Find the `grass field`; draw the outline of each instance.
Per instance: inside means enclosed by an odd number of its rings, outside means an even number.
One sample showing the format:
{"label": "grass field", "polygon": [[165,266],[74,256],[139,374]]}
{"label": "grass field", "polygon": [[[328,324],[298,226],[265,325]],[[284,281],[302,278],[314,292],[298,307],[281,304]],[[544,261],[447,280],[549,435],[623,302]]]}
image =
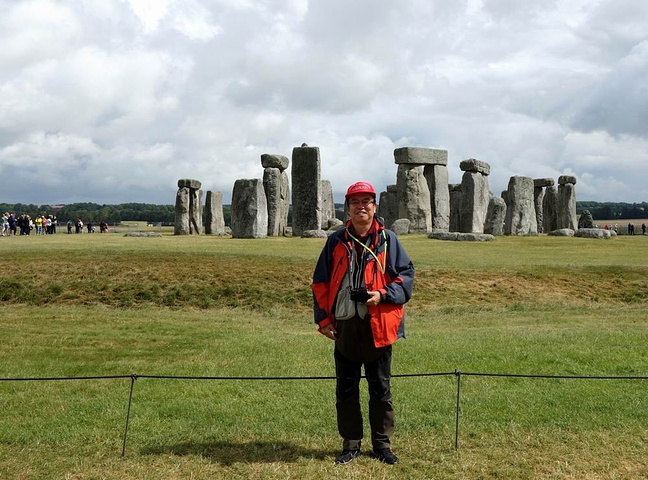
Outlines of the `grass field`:
{"label": "grass field", "polygon": [[[127,457],[120,458],[131,379],[54,382],[0,382],[0,478],[644,478],[648,476],[648,385],[647,381],[462,377],[460,449],[454,450],[456,377],[394,378],[393,390],[397,419],[394,449],[403,462],[390,468],[363,456],[347,467],[334,467],[333,459],[341,444],[335,428],[334,382],[330,380],[288,381],[221,381],[140,379],[135,382]],[[315,332],[311,315],[310,275],[323,241],[287,238],[252,240],[199,237],[128,238],[99,234],[0,239],[0,253],[7,261],[0,277],[0,329],[3,335],[0,368],[1,378],[116,375],[265,376],[333,376],[332,343]],[[418,235],[402,239],[416,266],[415,293],[408,307],[407,338],[394,345],[394,374],[454,371],[599,376],[648,376],[648,261],[648,237],[619,237],[607,241],[556,237],[501,238],[486,244],[432,241]]]}

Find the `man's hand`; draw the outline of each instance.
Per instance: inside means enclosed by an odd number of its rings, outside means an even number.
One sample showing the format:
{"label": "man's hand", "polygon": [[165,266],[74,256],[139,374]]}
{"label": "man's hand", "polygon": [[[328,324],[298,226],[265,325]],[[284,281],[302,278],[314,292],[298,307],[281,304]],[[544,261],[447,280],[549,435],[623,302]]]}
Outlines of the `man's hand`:
{"label": "man's hand", "polygon": [[333,324],[329,324],[321,329],[321,333],[327,337],[332,340],[337,340],[336,335],[337,332]]}
{"label": "man's hand", "polygon": [[381,301],[381,293],[378,291],[368,291],[367,293],[370,297],[366,302],[367,307],[368,306],[374,306],[378,305]]}

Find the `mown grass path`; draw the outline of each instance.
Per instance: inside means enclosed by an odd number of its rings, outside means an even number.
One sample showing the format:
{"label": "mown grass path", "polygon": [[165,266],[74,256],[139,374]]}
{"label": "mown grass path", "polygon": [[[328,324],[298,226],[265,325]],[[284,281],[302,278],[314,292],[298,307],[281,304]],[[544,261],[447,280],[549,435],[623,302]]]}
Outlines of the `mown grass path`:
{"label": "mown grass path", "polygon": [[[402,478],[640,478],[648,476],[648,384],[644,381],[541,380],[463,377],[460,449],[454,450],[455,377],[393,379],[397,421],[394,447],[403,463],[389,469],[364,456],[346,468],[333,467],[332,459],[339,447],[334,418],[334,386],[332,381],[197,381],[142,379],[136,381],[127,457],[120,457],[130,379],[74,382],[0,382],[0,478]],[[135,239],[108,235],[1,239],[0,254],[12,260],[0,276],[0,330],[2,334],[0,377],[31,377],[142,374],[156,375],[257,376],[333,375],[332,344],[314,331],[310,310],[309,278],[322,241],[280,238],[258,241],[206,238]],[[547,238],[501,238],[490,244],[443,243],[414,236],[402,239],[417,267],[415,294],[408,308],[407,339],[395,344],[394,373],[421,373],[454,371],[574,375],[648,375],[647,239],[626,237],[607,241]]]}

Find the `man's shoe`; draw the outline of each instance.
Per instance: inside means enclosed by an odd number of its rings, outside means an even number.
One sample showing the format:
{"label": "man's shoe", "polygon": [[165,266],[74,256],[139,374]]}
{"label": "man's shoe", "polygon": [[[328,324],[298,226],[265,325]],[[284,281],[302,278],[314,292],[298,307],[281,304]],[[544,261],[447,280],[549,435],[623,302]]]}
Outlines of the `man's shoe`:
{"label": "man's shoe", "polygon": [[385,448],[383,449],[375,449],[371,452],[370,456],[386,464],[391,465],[397,464],[399,460],[397,456],[393,454],[389,448]]}
{"label": "man's shoe", "polygon": [[339,465],[347,464],[353,461],[357,457],[361,455],[360,449],[352,450],[344,449],[341,454],[337,456],[335,460],[335,464],[341,464]]}

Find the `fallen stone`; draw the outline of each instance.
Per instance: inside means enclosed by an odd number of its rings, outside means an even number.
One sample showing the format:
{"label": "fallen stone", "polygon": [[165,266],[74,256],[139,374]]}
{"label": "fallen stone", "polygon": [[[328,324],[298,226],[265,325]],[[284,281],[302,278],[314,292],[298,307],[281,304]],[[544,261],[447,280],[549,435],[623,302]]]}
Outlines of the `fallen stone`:
{"label": "fallen stone", "polygon": [[285,171],[288,167],[289,163],[289,159],[285,156],[281,155],[269,154],[261,154],[261,163],[263,168],[278,168],[281,172]]}
{"label": "fallen stone", "polygon": [[153,237],[158,238],[164,236],[160,233],[154,232],[130,232],[123,235],[126,237]]}
{"label": "fallen stone", "polygon": [[395,164],[428,165],[447,165],[448,159],[448,154],[447,150],[436,149],[420,147],[402,147],[394,150]]}
{"label": "fallen stone", "polygon": [[200,189],[202,185],[200,181],[192,179],[179,179],[177,185],[178,183],[178,188]]}
{"label": "fallen stone", "polygon": [[395,234],[399,235],[405,235],[409,233],[411,224],[410,220],[406,218],[402,218],[394,221],[391,226],[390,230],[392,230]]}
{"label": "fallen stone", "polygon": [[578,227],[579,229],[586,228],[594,228],[594,221],[592,216],[589,210],[584,210],[581,215],[578,221]]}
{"label": "fallen stone", "polygon": [[319,229],[315,229],[311,230],[306,230],[302,232],[301,237],[304,238],[327,238],[328,236],[327,232],[323,230]]}
{"label": "fallen stone", "polygon": [[574,176],[564,175],[559,177],[558,182],[559,185],[571,184],[575,185],[577,181],[576,177]]}
{"label": "fallen stone", "polygon": [[328,220],[327,230],[336,230],[344,226],[344,222],[343,222],[337,218],[332,218]]}
{"label": "fallen stone", "polygon": [[490,174],[490,166],[488,163],[471,158],[460,162],[460,170],[466,172],[477,172],[487,176]]}
{"label": "fallen stone", "polygon": [[545,187],[552,186],[556,183],[555,182],[553,178],[540,178],[538,179],[534,179],[534,187],[539,188]]}
{"label": "fallen stone", "polygon": [[612,235],[609,230],[602,229],[596,228],[580,228],[576,230],[574,236],[579,237],[585,238],[604,239],[610,239]]}
{"label": "fallen stone", "polygon": [[565,228],[563,229],[557,229],[553,230],[548,233],[549,236],[574,236],[575,232],[573,229],[569,229]]}
{"label": "fallen stone", "polygon": [[495,238],[493,235],[487,234],[450,232],[433,232],[428,235],[428,238],[439,240],[450,241],[465,241],[480,242],[491,241]]}

